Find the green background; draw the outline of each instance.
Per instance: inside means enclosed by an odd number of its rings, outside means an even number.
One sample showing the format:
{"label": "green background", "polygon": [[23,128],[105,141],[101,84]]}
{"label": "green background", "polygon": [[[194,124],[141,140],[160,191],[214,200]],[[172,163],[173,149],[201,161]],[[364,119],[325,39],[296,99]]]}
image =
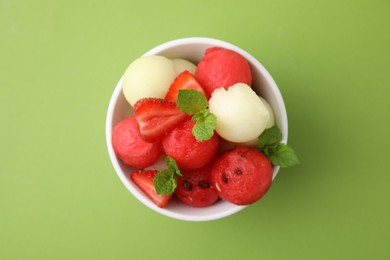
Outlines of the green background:
{"label": "green background", "polygon": [[[390,259],[390,220],[390,174],[387,167],[389,160],[389,117],[390,1],[363,1],[212,1],[208,0],[188,1],[32,1],[0,0],[0,259],[293,259]],[[130,62],[155,46],[173,39],[192,36],[214,37],[238,45],[260,60],[274,77],[284,97],[289,117],[289,143],[299,155],[302,164],[280,171],[270,191],[261,201],[230,217],[210,222],[185,222],[159,215],[143,205],[128,192],[115,173],[108,156],[105,140],[105,117],[110,97],[118,80]]]}

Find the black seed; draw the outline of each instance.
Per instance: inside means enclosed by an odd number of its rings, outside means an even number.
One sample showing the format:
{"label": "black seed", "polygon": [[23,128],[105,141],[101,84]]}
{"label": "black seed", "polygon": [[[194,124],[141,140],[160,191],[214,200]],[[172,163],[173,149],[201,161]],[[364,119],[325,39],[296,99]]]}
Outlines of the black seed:
{"label": "black seed", "polygon": [[192,189],[192,185],[191,182],[190,182],[186,180],[183,181],[184,190],[189,191]]}
{"label": "black seed", "polygon": [[222,180],[224,183],[228,183],[228,180],[225,174],[222,174]]}
{"label": "black seed", "polygon": [[236,168],[235,171],[235,172],[237,175],[241,175],[242,174],[242,170],[240,168]]}
{"label": "black seed", "polygon": [[199,187],[202,188],[209,188],[210,187],[210,183],[206,181],[199,181],[198,184]]}

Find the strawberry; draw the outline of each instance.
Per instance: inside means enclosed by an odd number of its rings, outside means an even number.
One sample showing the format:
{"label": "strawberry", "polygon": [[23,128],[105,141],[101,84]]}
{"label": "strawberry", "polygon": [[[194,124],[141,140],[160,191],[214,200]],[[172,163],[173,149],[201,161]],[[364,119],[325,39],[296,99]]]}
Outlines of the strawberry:
{"label": "strawberry", "polygon": [[187,117],[187,114],[181,111],[176,105],[176,104],[162,99],[156,98],[143,98],[136,102],[134,106],[134,113],[139,125],[139,129],[142,137],[146,142],[155,142],[161,139],[162,136],[168,131],[175,127],[179,123]]}
{"label": "strawberry", "polygon": [[158,207],[163,208],[165,207],[172,196],[173,195],[158,195],[156,192],[155,187],[153,183],[154,178],[158,171],[156,170],[144,170],[146,171],[139,170],[139,171],[132,172],[130,176],[132,181],[151,199]]}
{"label": "strawberry", "polygon": [[196,90],[200,92],[205,95],[208,100],[210,97],[203,88],[197,80],[193,74],[188,71],[184,71],[178,75],[173,82],[170,87],[165,97],[165,100],[172,102],[176,102],[178,95],[180,89],[189,89]]}

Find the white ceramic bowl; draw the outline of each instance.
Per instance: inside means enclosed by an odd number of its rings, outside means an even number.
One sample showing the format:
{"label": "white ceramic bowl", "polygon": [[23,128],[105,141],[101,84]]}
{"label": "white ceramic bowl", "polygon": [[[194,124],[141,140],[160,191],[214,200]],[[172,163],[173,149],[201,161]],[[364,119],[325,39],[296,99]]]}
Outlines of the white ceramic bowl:
{"label": "white ceramic bowl", "polygon": [[[132,109],[124,97],[121,86],[122,79],[120,79],[114,91],[109,104],[106,120],[106,138],[109,155],[115,170],[120,179],[126,187],[138,200],[151,209],[159,213],[172,218],[189,221],[208,221],[222,218],[233,214],[245,208],[245,206],[238,206],[222,200],[211,206],[202,208],[196,208],[188,206],[173,197],[165,208],[159,208],[132,182],[129,176],[133,169],[125,165],[116,158],[111,142],[111,136],[113,127],[121,120],[129,116],[133,113]],[[235,45],[216,39],[195,37],[174,40],[162,44],[148,51],[143,55],[162,55],[171,58],[185,58],[197,64],[207,48],[217,46],[233,50],[239,53],[248,60],[252,71],[253,83],[253,89],[270,103],[274,111],[276,124],[281,130],[283,134],[283,143],[287,142],[288,127],[286,110],[282,96],[276,84],[271,76],[261,63],[248,53]],[[274,179],[280,167],[274,167],[273,174]]]}

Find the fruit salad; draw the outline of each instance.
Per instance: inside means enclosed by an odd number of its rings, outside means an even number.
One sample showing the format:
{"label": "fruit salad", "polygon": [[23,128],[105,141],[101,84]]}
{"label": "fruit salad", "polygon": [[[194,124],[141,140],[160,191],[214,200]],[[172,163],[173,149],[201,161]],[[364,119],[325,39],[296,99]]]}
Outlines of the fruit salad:
{"label": "fruit salad", "polygon": [[[282,134],[276,125],[273,110],[269,103],[252,89],[252,75],[248,61],[238,53],[221,47],[212,47],[207,49],[197,65],[185,59],[172,59],[168,57],[157,55],[142,56],[131,63],[123,76],[122,88],[124,96],[135,112],[115,125],[112,132],[112,145],[117,158],[127,165],[136,169],[129,173],[130,178],[158,207],[165,208],[173,197],[192,207],[206,207],[222,200],[238,205],[249,205],[261,199],[271,186],[273,167],[277,165],[285,167],[297,164],[298,159],[293,149],[286,144],[281,143]],[[165,167],[158,169],[154,166],[161,158],[165,158]]]}

